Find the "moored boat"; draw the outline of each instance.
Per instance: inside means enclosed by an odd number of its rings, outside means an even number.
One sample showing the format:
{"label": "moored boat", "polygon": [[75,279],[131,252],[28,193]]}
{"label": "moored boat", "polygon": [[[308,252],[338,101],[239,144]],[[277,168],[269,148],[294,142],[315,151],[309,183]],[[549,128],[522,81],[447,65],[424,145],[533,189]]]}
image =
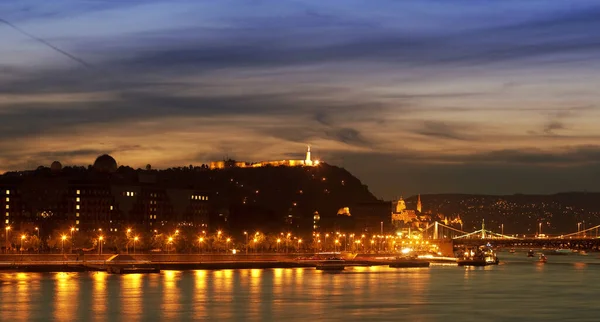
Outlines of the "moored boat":
{"label": "moored boat", "polygon": [[391,262],[389,266],[391,268],[411,268],[428,267],[430,266],[430,262],[428,261],[413,259],[398,258],[395,260]]}
{"label": "moored boat", "polygon": [[475,250],[469,249],[464,252],[457,260],[458,266],[482,266],[495,265],[499,264],[499,260],[496,254],[489,245],[487,246],[481,246]]}
{"label": "moored boat", "polygon": [[316,268],[317,270],[330,271],[341,271],[345,269],[346,261],[342,259],[336,258],[331,258],[322,261],[316,264]]}

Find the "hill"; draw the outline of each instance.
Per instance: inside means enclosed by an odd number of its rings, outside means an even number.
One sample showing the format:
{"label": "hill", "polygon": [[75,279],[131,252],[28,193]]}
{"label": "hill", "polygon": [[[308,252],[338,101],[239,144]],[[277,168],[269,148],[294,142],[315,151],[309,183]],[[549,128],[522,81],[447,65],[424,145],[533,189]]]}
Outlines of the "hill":
{"label": "hill", "polygon": [[[600,224],[600,193],[576,192],[570,192],[550,195],[526,195],[522,194],[506,195],[435,194],[421,195],[423,212],[451,217],[460,216],[463,222],[463,230],[472,231],[480,229],[482,220],[485,219],[486,228],[499,233],[504,225],[504,234],[533,234],[538,232],[540,222],[543,234],[565,234]],[[416,204],[416,196],[407,199],[408,204]]]}

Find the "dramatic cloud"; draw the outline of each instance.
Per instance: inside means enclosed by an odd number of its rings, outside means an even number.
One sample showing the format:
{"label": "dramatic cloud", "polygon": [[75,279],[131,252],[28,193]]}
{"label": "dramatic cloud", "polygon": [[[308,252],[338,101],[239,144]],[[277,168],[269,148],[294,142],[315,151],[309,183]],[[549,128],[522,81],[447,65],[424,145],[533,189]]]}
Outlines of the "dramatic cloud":
{"label": "dramatic cloud", "polygon": [[249,160],[277,159],[301,156],[307,143],[312,145],[315,155],[355,172],[378,195],[385,198],[422,192],[543,192],[597,188],[596,149],[600,135],[597,85],[600,80],[600,43],[595,31],[600,29],[600,6],[595,1],[501,1],[475,4],[471,1],[369,1],[347,0],[286,2],[266,0],[186,1],[73,1],[9,0],[0,2],[0,147],[0,170],[31,168],[59,159],[63,164],[90,164],[99,153],[112,153],[122,165],[163,167],[203,163],[226,157]]}

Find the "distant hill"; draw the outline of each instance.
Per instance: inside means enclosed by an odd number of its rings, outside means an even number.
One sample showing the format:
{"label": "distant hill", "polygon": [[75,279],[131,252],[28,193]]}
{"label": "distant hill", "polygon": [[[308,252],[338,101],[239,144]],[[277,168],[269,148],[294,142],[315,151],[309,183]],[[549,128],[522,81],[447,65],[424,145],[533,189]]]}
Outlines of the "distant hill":
{"label": "distant hill", "polygon": [[[135,169],[121,165],[114,173],[100,173],[92,167],[66,167],[54,171],[46,166],[32,171],[10,172],[0,176],[0,185],[17,187],[24,196],[37,195],[30,204],[24,204],[24,213],[38,213],[49,203],[39,199],[50,192],[46,189],[54,189],[51,182],[64,182],[63,188],[57,188],[60,194],[64,194],[66,185],[79,184],[97,184],[151,187],[158,189],[189,189],[205,191],[210,197],[210,229],[223,228],[232,231],[270,231],[274,232],[291,231],[309,233],[313,230],[315,212],[319,214],[318,227],[333,227],[339,209],[345,207],[352,209],[357,204],[381,203],[360,180],[344,169],[333,165],[322,163],[315,167],[266,166],[254,168],[230,168],[211,170],[205,165],[154,170],[149,166],[145,169]],[[30,182],[37,182],[36,189],[42,189],[44,194],[32,190]],[[59,206],[54,212],[61,211]]]}
{"label": "distant hill", "polygon": [[[600,193],[584,192],[570,192],[548,195],[528,195],[524,194],[504,195],[443,194],[437,194],[421,195],[423,212],[453,217],[460,216],[464,224],[463,227],[465,231],[473,231],[481,228],[481,220],[485,218],[486,228],[500,233],[502,223],[504,225],[504,234],[532,234],[538,231],[540,221],[542,225],[542,233],[551,234],[562,234],[576,232],[578,228],[589,228],[600,224]],[[412,205],[416,204],[416,195],[407,199],[407,204]]]}

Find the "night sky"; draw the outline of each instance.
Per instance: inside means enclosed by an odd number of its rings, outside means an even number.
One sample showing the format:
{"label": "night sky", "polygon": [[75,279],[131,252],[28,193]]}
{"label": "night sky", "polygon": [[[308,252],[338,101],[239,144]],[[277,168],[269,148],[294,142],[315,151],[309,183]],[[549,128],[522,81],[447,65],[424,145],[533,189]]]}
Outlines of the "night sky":
{"label": "night sky", "polygon": [[371,1],[336,0],[292,1],[229,1],[37,0],[1,0],[0,11],[0,171],[30,169],[59,160],[65,165],[89,165],[99,154],[110,153],[120,164],[142,167],[149,163],[155,168],[206,163],[226,157],[247,161],[301,158],[308,143],[321,160],[347,168],[381,198],[420,193],[466,192],[471,193],[542,193],[600,189],[600,99],[600,3],[596,1],[499,1]]}

